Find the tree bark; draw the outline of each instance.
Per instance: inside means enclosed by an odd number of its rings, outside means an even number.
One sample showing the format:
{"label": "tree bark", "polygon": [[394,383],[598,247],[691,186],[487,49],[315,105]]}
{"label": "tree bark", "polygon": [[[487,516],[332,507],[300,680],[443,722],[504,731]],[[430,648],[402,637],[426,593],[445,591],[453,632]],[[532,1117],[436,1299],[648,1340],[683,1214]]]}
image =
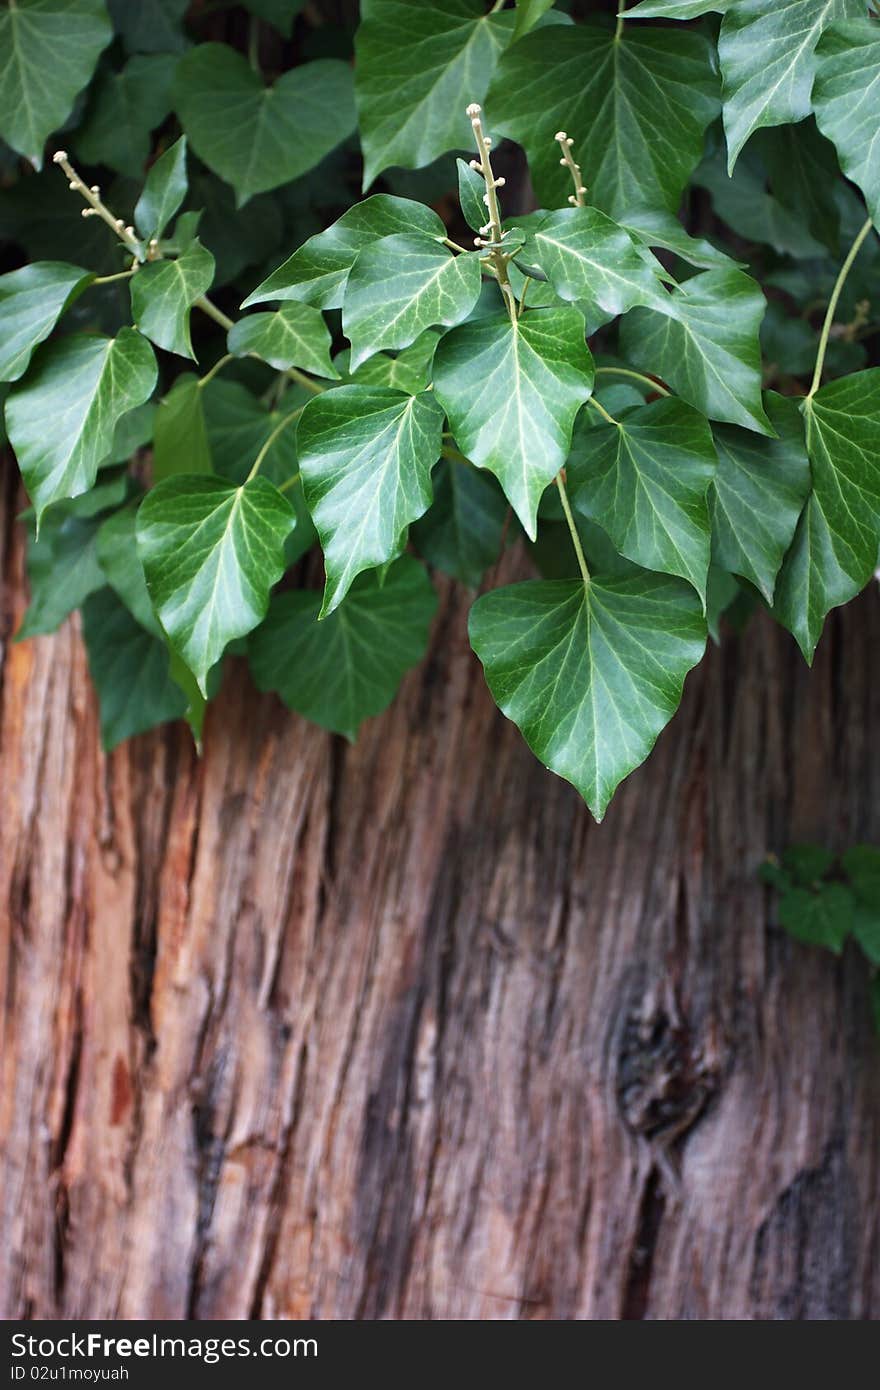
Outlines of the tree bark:
{"label": "tree bark", "polygon": [[850,950],[839,960],[795,944],[778,931],[756,870],[766,852],[807,837],[838,846],[880,837],[880,606],[874,591],[832,619],[810,674],[787,636],[762,619],[709,654],[647,766],[628,780],[599,828],[572,789],[543,770],[492,704],[466,640],[467,594],[444,583],[431,654],[353,748],[292,716],[235,669],[210,715],[201,763],[181,727],[138,738],[105,758],[99,747],[95,703],[75,622],[52,638],[11,645],[25,602],[22,543],[8,482],[2,524],[0,936],[0,1315],[6,1318],[865,1318],[880,1315],[880,1049],[871,1031],[863,960]]}

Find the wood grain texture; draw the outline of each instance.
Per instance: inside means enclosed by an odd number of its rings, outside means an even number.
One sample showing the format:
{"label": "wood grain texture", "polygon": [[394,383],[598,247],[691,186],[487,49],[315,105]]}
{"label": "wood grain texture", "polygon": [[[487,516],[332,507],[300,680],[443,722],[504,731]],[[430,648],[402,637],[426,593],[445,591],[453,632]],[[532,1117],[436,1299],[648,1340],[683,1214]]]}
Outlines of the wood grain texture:
{"label": "wood grain texture", "polygon": [[687,683],[684,705],[647,766],[628,781],[599,828],[571,789],[542,770],[492,705],[466,641],[466,596],[444,585],[431,656],[354,749],[323,735],[233,674],[210,717],[201,764],[179,728],[140,738],[105,758],[76,624],[48,639],[10,644],[25,603],[22,545],[8,482],[2,519],[3,641],[0,675],[0,1316],[46,1318],[863,1318],[880,1316],[880,1050],[871,1032],[862,963],[850,952],[839,962],[791,943],[768,922],[769,902],[754,873],[765,852],[807,835],[837,846],[880,835],[880,605],[873,591],[832,621],[810,675],[786,636],[759,620],[742,645],[731,637]]}

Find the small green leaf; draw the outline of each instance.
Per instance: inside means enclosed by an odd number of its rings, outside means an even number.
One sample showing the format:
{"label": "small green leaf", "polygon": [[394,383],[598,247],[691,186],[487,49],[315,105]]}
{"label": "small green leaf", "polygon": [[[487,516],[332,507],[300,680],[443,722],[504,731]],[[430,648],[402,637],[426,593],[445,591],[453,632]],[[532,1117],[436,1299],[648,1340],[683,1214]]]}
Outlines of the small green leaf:
{"label": "small green leaf", "polygon": [[850,879],[857,896],[866,906],[880,910],[880,848],[869,845],[856,845],[847,850],[841,857],[842,867]]}
{"label": "small green leaf", "polygon": [[151,166],[134,211],[135,226],[145,242],[162,237],[171,219],[182,204],[187,192],[186,137],[182,136]]}
{"label": "small green leaf", "polygon": [[190,310],[212,284],[214,272],[214,257],[196,238],[177,259],[159,261],[140,267],[130,282],[132,312],[137,328],[158,346],[185,357],[194,358],[190,334]]}
{"label": "small green leaf", "polygon": [[350,354],[346,349],[333,360],[346,380],[356,384],[383,386],[416,394],[426,389],[428,385],[434,356],[441,335],[433,330],[426,330],[412,345],[393,356],[383,353],[377,353],[359,366],[355,372],[350,371]]}
{"label": "small green leaf", "polygon": [[485,179],[463,159],[458,158],[456,162],[458,181],[459,201],[464,218],[474,232],[479,232],[486,223],[488,214],[484,199],[486,188]]}
{"label": "small green leaf", "polygon": [[291,33],[294,19],[303,8],[305,0],[244,0],[245,7],[252,14],[271,24],[285,37],[289,37]]}
{"label": "small green leaf", "polygon": [[204,409],[204,394],[198,378],[194,374],[184,373],[176,379],[171,391],[159,404],[154,425],[153,478],[155,482],[180,474],[208,473],[212,471],[211,452],[208,441]]}
{"label": "small green leaf", "polygon": [[271,483],[258,476],[238,488],[216,477],[194,475],[170,478],[155,486],[142,502],[137,519],[137,543],[153,607],[173,647],[193,673],[203,694],[207,694],[206,677],[230,641],[251,631],[266,614],[270,590],[284,572],[284,541],[296,522],[293,508]]}
{"label": "small green leaf", "polygon": [[531,233],[524,248],[523,257],[535,261],[560,297],[579,304],[592,329],[638,305],[658,306],[664,312],[667,296],[662,283],[662,266],[636,244],[628,232],[597,209],[572,207],[547,214]]}
{"label": "small green leaf", "polygon": [[854,925],[856,906],[855,900],[850,890],[841,884],[829,883],[816,893],[804,888],[794,888],[779,897],[779,922],[791,936],[802,943],[823,947],[839,955]]}
{"label": "small green leaf", "polygon": [[591,200],[613,216],[623,215],[629,207],[646,204],[676,211],[685,185],[702,153],[704,132],[720,109],[712,53],[705,36],[692,31],[627,25],[619,39],[605,26],[586,24],[537,28],[513,45],[502,58],[486,101],[495,130],[524,146],[539,199],[547,206],[564,204],[571,189],[570,173],[560,167],[555,133],[561,129],[570,132]]}
{"label": "small green leaf", "polygon": [[621,352],[637,366],[660,376],[687,402],[713,419],[732,423],[769,435],[773,431],[764,411],[761,396],[761,360],[758,334],[766,302],[758,285],[744,273],[734,269],[701,272],[680,286],[667,299],[666,314],[640,307],[626,317],[621,328]]}
{"label": "small green leaf", "polygon": [[579,580],[532,581],[495,590],[478,599],[471,610],[469,628],[471,643],[483,665],[492,695],[504,714],[518,725],[531,749],[547,767],[576,786],[597,820],[601,820],[618,784],[645,759],[679,703],[685,675],[703,656],[706,632],[699,601],[689,584],[641,571],[630,577],[605,577],[586,584]]}
{"label": "small green leaf", "polygon": [[189,142],[208,167],[234,187],[239,207],[256,194],[285,184],[307,172],[354,130],[355,122],[351,69],[346,63],[334,60],[312,61],[285,73],[269,88],[241,55],[225,44],[210,43],[191,48],[178,65],[175,88],[176,108]]}
{"label": "small green leaf", "polygon": [[676,215],[664,209],[644,206],[630,208],[621,220],[621,224],[634,237],[645,246],[653,248],[659,247],[672,252],[690,264],[702,269],[720,269],[737,268],[742,265],[707,239],[689,235],[682,226]]}
{"label": "small green leaf", "polygon": [[12,389],[6,403],[6,424],[39,523],[46,506],[61,498],[79,496],[94,484],[98,469],[112,451],[116,424],[125,413],[149,399],[158,377],[154,352],[145,338],[131,328],[122,328],[114,340],[98,336],[71,336],[44,346],[37,355],[26,379]]}
{"label": "small green leaf", "polygon": [[228,334],[229,351],[238,356],[255,355],[280,371],[294,366],[324,378],[339,379],[339,373],[330,361],[331,335],[320,311],[307,304],[292,302],[284,304],[276,311],[247,316],[237,322]]}
{"label": "small green leaf", "polygon": [[794,401],[769,392],[765,399],[767,414],[779,438],[771,439],[734,426],[717,426],[714,431],[718,465],[713,492],[713,548],[719,565],[751,581],[760,591],[768,603],[772,603],[777,574],[793,536],[811,482],[802,419]]}
{"label": "small green leaf", "polygon": [[418,0],[362,0],[360,26],[356,35],[356,90],[361,137],[364,153],[364,189],[369,187],[380,172],[392,165],[421,169],[447,150],[471,147],[472,133],[465,111],[469,103],[482,101],[501,51],[511,38],[510,17],[488,13],[482,0],[445,0],[441,7]]}
{"label": "small green leaf", "polygon": [[455,255],[432,239],[418,234],[400,234],[374,241],[358,254],[347,281],[343,311],[343,330],[351,344],[351,365],[354,370],[381,348],[400,349],[409,346],[426,330],[436,325],[453,326],[467,318],[480,295],[481,271],[478,254]]}
{"label": "small green leaf", "polygon": [[90,272],[65,263],[48,261],[35,263],[0,276],[0,381],[15,381],[21,377],[29,364],[34,349],[49,336],[62,314],[95,277]]}
{"label": "small green leaf", "polygon": [[325,554],[326,586],[321,616],[334,612],[358,574],[393,558],[399,551],[408,525],[424,513],[431,501],[430,473],[440,453],[443,413],[433,394],[410,395],[380,387],[343,386],[309,402],[299,421],[297,439],[305,496]]}
{"label": "small green leaf", "polygon": [[116,30],[120,35],[127,52],[179,52],[188,45],[181,26],[182,22],[191,0],[127,0],[108,0],[108,5]]}
{"label": "small green leaf", "polygon": [[484,574],[501,556],[505,523],[509,509],[505,498],[494,478],[485,472],[455,460],[441,459],[433,476],[434,500],[429,510],[413,527],[413,538],[418,551],[426,561],[473,588],[477,588]]}
{"label": "small green leaf", "polygon": [[828,248],[836,255],[839,249],[840,212],[836,196],[839,172],[834,146],[818,131],[814,122],[810,120],[797,125],[760,130],[754,137],[754,149],[767,171],[772,194],[808,231],[817,242]]}
{"label": "small green leaf", "polygon": [[817,68],[812,100],[819,129],[835,145],[843,172],[861,189],[875,224],[880,226],[880,162],[877,157],[876,144],[880,127],[880,31],[876,22],[863,19],[847,23],[835,24],[824,33],[817,47]]}
{"label": "small green leaf", "polygon": [[105,70],[92,88],[85,118],[73,137],[77,155],[88,164],[104,164],[123,174],[138,175],[150,154],[151,132],[164,121],[171,109],[171,86],[177,59],[175,55],[163,54],[133,56],[120,71]]}
{"label": "small green leaf", "polygon": [[834,855],[823,846],[808,843],[789,846],[782,855],[782,861],[785,868],[791,875],[798,886],[809,887],[815,884],[829,873],[834,863]]}
{"label": "small green leaf", "polygon": [[313,591],[287,592],[274,596],[267,619],[249,638],[249,660],[257,688],[277,691],[285,704],[323,727],[355,740],[361,722],[388,707],[404,674],[421,660],[426,650],[430,626],[436,607],[436,596],[421,564],[405,555],[390,567],[381,585],[375,573],[358,577],[342,604],[319,624],[320,594]]}
{"label": "small green leaf", "polygon": [[397,233],[421,232],[439,242],[445,238],[446,229],[438,215],[431,209],[411,200],[379,193],[355,205],[326,230],[313,236],[264,281],[243,301],[242,308],[272,300],[299,300],[323,309],[341,308],[349,272],[361,249],[379,239]]}
{"label": "small green leaf", "polygon": [[806,440],[811,469],[812,487],[777,583],[775,615],[795,636],[806,660],[811,663],[828,611],[852,599],[869,581],[876,565],[880,540],[880,369],[874,368],[833,382],[821,388],[812,399],[806,398],[801,407],[806,426]]}
{"label": "small green leaf", "polygon": [[62,125],[70,114],[75,98],[92,76],[98,57],[113,36],[103,0],[18,0],[0,11],[0,136],[38,169],[42,166],[43,148],[47,137]]}
{"label": "small green leaf", "polygon": [[572,504],[603,528],[624,556],[645,568],[688,579],[705,603],[710,551],[710,526],[707,492],[715,473],[716,457],[710,429],[704,417],[680,401],[663,399],[637,409],[618,423],[582,431],[578,437],[578,447],[567,466]]}
{"label": "small green leaf", "polygon": [[534,27],[546,12],[551,9],[554,0],[516,0],[516,19],[513,38],[517,40]]}
{"label": "small green leaf", "polygon": [[723,19],[718,48],[723,81],[724,123],[727,137],[729,173],[750,135],[758,128],[798,122],[810,114],[812,89],[816,68],[816,47],[823,32],[833,21],[865,14],[864,0],[775,0],[769,7],[765,0],[736,0]]}
{"label": "small green leaf", "polygon": [[628,19],[669,18],[683,21],[700,17],[708,13],[724,14],[738,0],[643,0],[632,8],[619,11]]}
{"label": "small green leaf", "polygon": [[83,631],[92,679],[98,695],[103,746],[108,751],[127,738],[184,715],[187,700],[169,675],[169,654],[165,645],[140,626],[110,588],[104,588],[90,596],[83,607]]}
{"label": "small green leaf", "polygon": [[568,454],[575,415],[592,391],[594,369],[591,355],[585,343],[583,315],[573,307],[529,311],[513,324],[506,315],[481,318],[450,331],[439,343],[434,364],[435,392],[448,417],[456,442],[467,457],[496,475],[530,539],[535,537],[537,508],[542,492],[563,465]]}

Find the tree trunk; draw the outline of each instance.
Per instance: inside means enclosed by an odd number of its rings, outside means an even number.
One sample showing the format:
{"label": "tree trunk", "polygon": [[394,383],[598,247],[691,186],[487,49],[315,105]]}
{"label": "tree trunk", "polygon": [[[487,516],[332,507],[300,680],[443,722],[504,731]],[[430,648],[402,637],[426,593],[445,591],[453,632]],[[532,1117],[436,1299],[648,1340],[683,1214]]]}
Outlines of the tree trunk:
{"label": "tree trunk", "polygon": [[[872,592],[832,619],[810,674],[787,636],[762,619],[709,654],[647,766],[628,780],[599,828],[571,788],[544,771],[492,705],[466,639],[467,594],[443,583],[431,657],[407,680],[397,702],[351,748],[291,715],[235,669],[210,716],[201,763],[181,727],[140,738],[104,757],[78,629],[3,649],[0,721],[3,826],[0,847],[0,1315],[6,1318],[865,1318],[880,1316],[880,1050],[872,1034],[863,961],[798,947],[777,930],[755,871],[765,852],[806,836],[840,846],[880,835],[880,605]],[[25,608],[22,544],[9,484],[2,526],[5,639]]]}

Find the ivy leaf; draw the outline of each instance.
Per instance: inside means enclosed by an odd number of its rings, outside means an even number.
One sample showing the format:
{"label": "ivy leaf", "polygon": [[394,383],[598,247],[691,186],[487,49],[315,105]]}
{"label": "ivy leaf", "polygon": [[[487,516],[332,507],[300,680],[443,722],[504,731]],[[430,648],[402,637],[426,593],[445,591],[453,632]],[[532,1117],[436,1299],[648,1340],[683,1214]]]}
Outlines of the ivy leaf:
{"label": "ivy leaf", "polygon": [[191,0],[138,0],[133,5],[132,0],[108,0],[108,6],[117,31],[121,36],[127,52],[178,52],[186,47],[186,39],[182,31],[181,24]]}
{"label": "ivy leaf", "polygon": [[98,695],[103,746],[108,751],[127,738],[184,715],[187,699],[169,675],[169,654],[165,645],[141,626],[130,614],[111,589],[105,587],[88,599],[83,608],[83,631],[92,679]]}
{"label": "ivy leaf", "polygon": [[207,695],[206,677],[230,641],[249,633],[266,615],[270,590],[284,572],[284,541],[296,522],[293,508],[271,483],[258,476],[238,488],[214,476],[195,475],[168,478],[146,495],[137,516],[137,545],[153,607],[171,643],[194,676],[203,694]]}
{"label": "ivy leaf", "polygon": [[458,158],[456,162],[458,181],[459,200],[463,216],[473,231],[479,232],[486,222],[487,216],[487,209],[483,200],[486,190],[485,181],[481,175],[462,159]]}
{"label": "ivy leaf", "polygon": [[740,267],[741,263],[734,261],[731,256],[706,239],[689,235],[678,220],[677,216],[663,209],[644,206],[630,208],[620,222],[631,235],[645,246],[655,248],[659,247],[670,251],[692,265],[702,269],[724,269]]}
{"label": "ivy leaf", "polygon": [[243,301],[242,308],[272,300],[299,300],[323,309],[342,308],[348,275],[360,250],[380,238],[399,233],[421,232],[439,242],[447,235],[445,225],[433,210],[414,201],[385,194],[378,194],[354,205],[326,230],[313,236],[264,281]]}
{"label": "ivy leaf", "polygon": [[554,135],[560,128],[574,133],[576,155],[593,201],[615,217],[632,205],[650,204],[676,211],[685,185],[702,153],[704,131],[719,111],[716,81],[709,44],[702,34],[685,30],[626,28],[620,40],[607,28],[589,23],[572,27],[553,26],[535,29],[509,49],[501,60],[486,102],[498,132],[520,143],[526,150],[538,197],[545,205],[564,204],[571,187],[569,173],[560,167]]}
{"label": "ivy leaf", "polygon": [[335,364],[343,373],[346,380],[356,384],[385,386],[415,394],[425,390],[428,385],[434,355],[441,335],[433,330],[427,330],[411,345],[394,356],[383,353],[377,353],[359,366],[356,372],[350,372],[350,355],[347,350],[336,355]]}
{"label": "ivy leaf", "polygon": [[392,165],[421,169],[447,150],[467,148],[472,144],[472,133],[465,106],[483,99],[500,53],[511,37],[510,17],[487,13],[482,0],[444,0],[442,7],[424,4],[422,0],[362,0],[361,23],[355,38],[357,103],[364,156],[364,189],[369,187],[380,172]]}
{"label": "ivy leaf", "polygon": [[856,910],[855,900],[851,891],[842,884],[828,883],[818,893],[802,888],[793,888],[781,895],[779,901],[779,922],[792,937],[806,944],[821,946],[839,955],[852,928]]}
{"label": "ivy leaf", "polygon": [[307,304],[292,302],[284,304],[278,311],[247,316],[237,322],[228,334],[228,350],[237,356],[255,355],[280,371],[294,366],[324,378],[339,379],[339,373],[330,361],[331,335],[320,311]]}
{"label": "ivy leaf", "polygon": [[145,241],[161,238],[172,218],[182,204],[187,192],[186,137],[182,136],[151,166],[142,191],[134,210],[135,227]]}
{"label": "ivy leaf", "polygon": [[432,498],[430,475],[441,449],[443,412],[432,394],[411,395],[383,388],[351,385],[341,387],[307,403],[298,425],[297,440],[305,497],[325,554],[326,585],[321,617],[335,611],[358,573],[388,561],[398,553],[408,525],[425,512]]}
{"label": "ivy leaf", "polygon": [[495,474],[531,540],[535,538],[537,509],[542,492],[566,461],[576,412],[591,393],[594,373],[592,357],[585,343],[583,315],[573,307],[529,311],[513,324],[506,315],[486,317],[451,330],[439,343],[434,364],[435,394],[446,412],[459,447],[471,461]]}
{"label": "ivy leaf", "polygon": [[249,643],[249,659],[254,680],[259,689],[277,691],[286,705],[321,726],[355,741],[360,723],[384,710],[393,699],[403,675],[424,657],[437,598],[421,564],[405,555],[391,565],[381,584],[376,574],[360,575],[339,607],[319,624],[320,594],[311,590],[287,592],[274,596],[267,619],[253,634]]}
{"label": "ivy leaf", "polygon": [[841,865],[851,881],[856,894],[863,904],[871,908],[880,910],[880,848],[868,845],[854,845],[841,856]]}
{"label": "ivy leaf", "polygon": [[184,373],[176,379],[170,392],[159,404],[154,424],[153,479],[157,482],[174,475],[212,472],[212,464],[204,410],[204,393],[197,376],[191,373]]}
{"label": "ivy leaf", "polygon": [[699,601],[690,586],[677,579],[641,572],[625,577],[609,576],[584,584],[580,579],[526,582],[486,593],[470,609],[470,642],[483,665],[491,693],[504,714],[517,724],[533,752],[548,768],[575,785],[597,820],[601,820],[619,782],[644,760],[679,703],[685,676],[704,654],[706,631]]}
{"label": "ivy leaf", "polygon": [[840,214],[835,195],[839,172],[834,147],[817,129],[811,120],[797,125],[762,130],[756,133],[754,144],[756,151],[767,170],[772,195],[807,229],[812,237],[837,255],[839,247]]}
{"label": "ivy leaf", "polygon": [[737,0],[642,0],[635,7],[620,12],[628,19],[669,18],[684,21],[700,17],[708,13],[724,14]]}
{"label": "ivy leaf", "polygon": [[196,238],[179,257],[173,260],[164,260],[141,266],[129,282],[132,312],[137,328],[158,346],[172,352],[193,359],[189,318],[191,309],[212,284],[214,273],[214,257]]}
{"label": "ivy leaf", "polygon": [[37,169],[42,167],[43,148],[48,136],[67,120],[76,97],[90,79],[100,54],[112,38],[112,29],[103,0],[16,0],[16,4],[0,9],[0,135],[14,150],[28,158]]}
{"label": "ivy leaf", "polygon": [[163,122],[171,109],[171,86],[177,59],[174,55],[162,53],[132,57],[120,71],[107,70],[101,74],[92,89],[85,118],[74,136],[75,148],[81,159],[89,164],[105,164],[123,174],[137,174],[142,168],[150,154],[150,132]]}
{"label": "ivy leaf", "polygon": [[49,336],[62,314],[95,277],[90,272],[63,262],[36,262],[0,276],[0,381],[16,381],[25,372],[35,348]]}
{"label": "ivy leaf", "polygon": [[305,174],[354,130],[355,122],[351,69],[343,62],[329,59],[310,62],[284,74],[269,88],[243,57],[227,45],[210,43],[192,48],[179,63],[175,87],[177,113],[192,146],[207,166],[233,186],[239,207],[257,193],[275,188]]}
{"label": "ivy leaf", "polygon": [[453,326],[467,318],[479,298],[481,283],[481,269],[478,254],[455,255],[429,237],[415,234],[399,234],[370,243],[358,255],[348,277],[343,310],[343,330],[351,344],[351,366],[353,370],[382,348],[400,349],[411,345],[424,331],[436,325]]}
{"label": "ivy leaf", "polygon": [[554,0],[516,0],[516,19],[513,36],[516,41],[532,28],[553,5]]}
{"label": "ivy leaf", "polygon": [[30,592],[30,604],[15,640],[20,640],[54,632],[76,608],[80,607],[90,593],[103,586],[104,580],[98,561],[96,546],[102,514],[123,500],[127,484],[124,475],[99,485],[84,496],[55,504],[47,513],[38,539],[30,532],[27,547],[27,569]]}
{"label": "ivy leaf", "polygon": [[37,355],[26,379],[11,390],[6,405],[6,428],[39,522],[46,507],[55,500],[84,493],[94,484],[98,468],[112,452],[116,424],[123,415],[149,398],[157,380],[157,364],[148,341],[132,328],[122,328],[116,338],[76,335],[45,345]]}
{"label": "ivy leaf", "polygon": [[875,224],[880,225],[880,163],[877,152],[878,132],[880,128],[880,34],[877,24],[864,20],[834,25],[823,34],[817,49],[817,67],[813,98],[817,124],[824,135],[834,143],[844,173],[861,189]]}
{"label": "ivy leaf", "polygon": [[618,423],[588,429],[578,435],[578,447],[567,468],[572,504],[603,528],[623,555],[646,569],[683,577],[692,584],[705,604],[710,551],[710,525],[707,492],[715,473],[716,454],[706,418],[678,400],[662,399],[635,410]]}
{"label": "ivy leaf", "polygon": [[154,611],[147,587],[143,567],[137,549],[137,505],[131,505],[118,510],[101,522],[96,537],[96,552],[104,582],[109,584],[134,618],[149,633],[164,642],[164,633]]}
{"label": "ivy leaf", "polygon": [[[309,398],[300,388],[289,387],[277,408],[270,410],[241,383],[214,379],[203,390],[208,439],[215,473],[237,483],[243,482],[264,446],[269,446],[260,469],[260,475],[279,486],[293,502],[296,498],[295,478],[299,470],[294,428],[277,428]],[[309,545],[316,537],[309,525]],[[297,527],[297,539],[302,528],[300,520]]]}
{"label": "ivy leaf", "polygon": [[792,212],[767,190],[766,183],[766,170],[757,158],[754,146],[750,144],[738,161],[732,179],[727,173],[725,162],[719,151],[701,164],[694,176],[694,184],[710,191],[715,212],[729,228],[748,241],[765,243],[783,254],[801,257],[818,257],[826,254],[826,248],[810,234],[802,217]]}
{"label": "ivy leaf", "polygon": [[761,362],[758,336],[766,300],[758,285],[742,272],[733,269],[701,272],[668,295],[666,314],[638,307],[622,321],[621,350],[635,365],[662,377],[684,400],[713,419],[730,422],[766,434],[773,433],[761,400]]}
{"label": "ivy leaf", "polygon": [[244,0],[245,6],[251,13],[271,24],[285,37],[291,36],[294,17],[302,10],[305,0]]}
{"label": "ivy leaf", "polygon": [[723,79],[724,123],[728,147],[728,172],[732,171],[741,149],[755,129],[798,122],[810,114],[812,89],[816,68],[816,48],[823,31],[836,20],[865,14],[864,0],[776,0],[769,8],[765,0],[738,0],[725,15],[719,36],[718,51]]}
{"label": "ivy leaf", "polygon": [[667,298],[661,281],[662,267],[634,243],[628,232],[597,209],[571,207],[547,214],[530,234],[524,249],[524,256],[535,261],[562,300],[577,302],[591,327],[596,327],[637,305],[658,305],[663,309]]}
{"label": "ivy leaf", "polygon": [[777,583],[775,615],[795,636],[806,660],[811,663],[828,611],[852,599],[868,582],[876,566],[880,536],[880,368],[873,368],[830,383],[800,406],[804,417],[812,487]]}
{"label": "ivy leaf", "polygon": [[474,589],[478,586],[484,574],[499,558],[503,543],[505,523],[509,509],[505,498],[494,478],[485,472],[458,461],[443,458],[433,476],[434,500],[429,510],[413,527],[413,538],[417,548],[426,561]]}
{"label": "ivy leaf", "polygon": [[778,573],[797,526],[798,518],[811,485],[802,418],[794,401],[769,392],[765,398],[767,414],[778,438],[767,438],[734,426],[717,426],[714,432],[718,463],[713,494],[713,543],[715,558],[724,569],[740,575],[754,584],[771,605]]}

